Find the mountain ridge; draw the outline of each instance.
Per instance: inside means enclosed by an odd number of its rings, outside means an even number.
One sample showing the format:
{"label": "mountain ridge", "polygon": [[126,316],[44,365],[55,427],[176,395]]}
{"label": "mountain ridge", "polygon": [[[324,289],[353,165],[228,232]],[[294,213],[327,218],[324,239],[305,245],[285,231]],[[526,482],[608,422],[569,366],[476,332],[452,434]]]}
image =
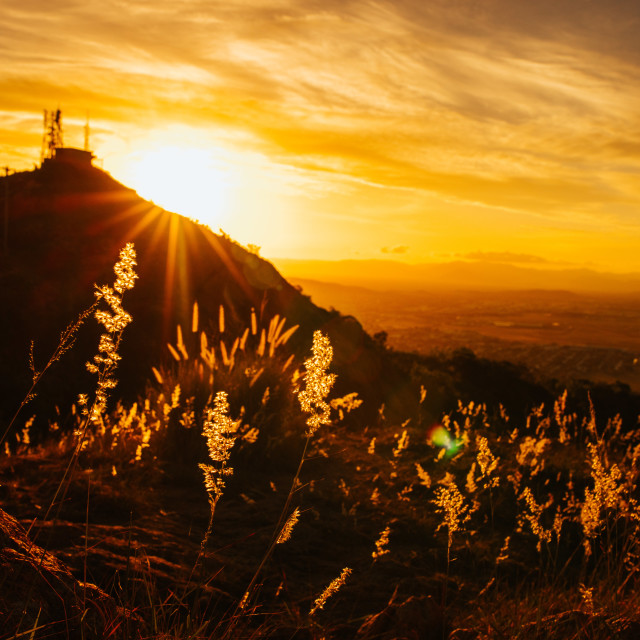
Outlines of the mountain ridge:
{"label": "mountain ridge", "polygon": [[[136,287],[124,296],[123,307],[134,317],[122,340],[119,393],[142,393],[152,367],[166,358],[166,342],[175,342],[177,326],[190,327],[193,302],[198,302],[201,319],[217,320],[220,305],[226,309],[227,332],[248,326],[252,308],[263,325],[276,314],[287,319],[287,326],[301,325],[290,341],[291,348],[301,355],[308,353],[313,331],[320,328],[332,340],[339,389],[384,397],[382,380],[390,370],[384,354],[356,320],[316,306],[285,279],[273,265],[223,235],[178,214],[168,212],[147,201],[96,167],[49,161],[36,170],[8,175],[9,184],[8,251],[0,255],[0,296],[5,310],[0,316],[0,376],[6,381],[0,397],[0,412],[8,416],[29,387],[31,374],[28,368],[29,342],[35,340],[36,367],[41,366],[58,342],[59,332],[93,302],[94,284],[111,284],[119,250],[128,242],[134,242],[138,256]],[[85,323],[77,340],[78,346],[65,355],[65,362],[57,366],[57,393],[52,396],[46,382],[42,393],[57,403],[68,402],[95,384],[84,370],[84,362],[95,353],[99,331],[92,320]]]}
{"label": "mountain ridge", "polygon": [[412,290],[424,290],[448,288],[456,288],[465,290],[525,290],[529,289],[554,290],[558,289],[578,292],[640,294],[640,273],[621,274],[597,271],[585,268],[542,269],[518,266],[506,263],[485,261],[469,262],[459,260],[454,262],[410,264],[395,260],[375,259],[350,259],[334,261],[324,260],[304,260],[282,258],[272,260],[287,278],[312,279],[319,281],[330,281],[339,284],[377,289]]}

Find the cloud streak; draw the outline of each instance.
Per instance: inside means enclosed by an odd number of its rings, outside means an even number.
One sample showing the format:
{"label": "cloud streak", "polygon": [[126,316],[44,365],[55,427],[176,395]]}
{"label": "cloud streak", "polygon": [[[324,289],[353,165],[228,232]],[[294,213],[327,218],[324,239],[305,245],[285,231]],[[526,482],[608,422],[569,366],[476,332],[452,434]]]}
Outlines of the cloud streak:
{"label": "cloud streak", "polygon": [[[635,2],[574,0],[515,3],[511,0],[454,1],[434,0],[275,1],[181,2],[130,0],[60,1],[53,12],[44,0],[7,1],[0,10],[3,32],[0,47],[5,62],[0,78],[3,107],[24,134],[22,150],[15,135],[0,146],[0,154],[23,158],[35,135],[29,119],[54,102],[81,118],[87,109],[105,132],[128,126],[151,130],[167,122],[179,122],[243,139],[245,145],[299,171],[321,172],[339,191],[346,182],[422,193],[408,208],[416,221],[426,218],[424,203],[440,197],[443,209],[467,207],[466,221],[477,225],[477,205],[496,212],[489,224],[496,224],[507,209],[523,233],[536,234],[533,219],[587,233],[633,227],[640,204],[640,193],[633,178],[640,169],[640,130],[634,126],[640,94],[640,9]],[[398,237],[397,247],[408,244],[409,238]],[[549,237],[540,229],[536,242]]]}

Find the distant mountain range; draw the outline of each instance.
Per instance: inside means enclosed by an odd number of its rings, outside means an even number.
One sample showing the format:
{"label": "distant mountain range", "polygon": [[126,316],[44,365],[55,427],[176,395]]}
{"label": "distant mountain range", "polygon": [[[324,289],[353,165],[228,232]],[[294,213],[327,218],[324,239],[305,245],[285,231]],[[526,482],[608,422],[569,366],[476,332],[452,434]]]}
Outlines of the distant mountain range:
{"label": "distant mountain range", "polygon": [[356,286],[381,290],[422,290],[445,289],[478,290],[565,290],[579,292],[627,294],[632,293],[640,294],[640,273],[619,274],[605,273],[587,269],[544,269],[516,266],[505,263],[482,261],[473,262],[461,261],[427,264],[411,264],[390,260],[343,260],[339,261],[276,259],[275,263],[285,277],[330,282],[342,285]]}

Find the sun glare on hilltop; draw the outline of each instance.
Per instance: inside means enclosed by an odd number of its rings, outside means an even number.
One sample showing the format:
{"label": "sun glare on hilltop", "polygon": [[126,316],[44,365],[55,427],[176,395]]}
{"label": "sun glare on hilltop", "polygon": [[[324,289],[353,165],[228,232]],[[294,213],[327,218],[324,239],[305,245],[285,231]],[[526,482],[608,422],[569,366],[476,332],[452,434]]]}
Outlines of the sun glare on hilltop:
{"label": "sun glare on hilltop", "polygon": [[128,185],[135,189],[142,198],[151,200],[160,207],[201,221],[216,229],[229,214],[231,192],[237,179],[231,168],[223,160],[217,159],[212,151],[202,148],[193,148],[171,145],[138,152],[131,158],[127,169]]}

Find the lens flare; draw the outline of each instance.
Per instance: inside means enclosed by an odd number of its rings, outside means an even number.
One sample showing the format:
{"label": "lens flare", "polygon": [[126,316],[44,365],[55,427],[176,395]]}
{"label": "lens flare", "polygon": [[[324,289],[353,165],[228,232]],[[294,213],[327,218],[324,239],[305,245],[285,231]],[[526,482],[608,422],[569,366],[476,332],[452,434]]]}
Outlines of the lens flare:
{"label": "lens flare", "polygon": [[463,443],[462,441],[454,438],[445,427],[439,424],[435,424],[428,430],[427,439],[432,445],[446,449],[446,457],[453,457],[459,450]]}

